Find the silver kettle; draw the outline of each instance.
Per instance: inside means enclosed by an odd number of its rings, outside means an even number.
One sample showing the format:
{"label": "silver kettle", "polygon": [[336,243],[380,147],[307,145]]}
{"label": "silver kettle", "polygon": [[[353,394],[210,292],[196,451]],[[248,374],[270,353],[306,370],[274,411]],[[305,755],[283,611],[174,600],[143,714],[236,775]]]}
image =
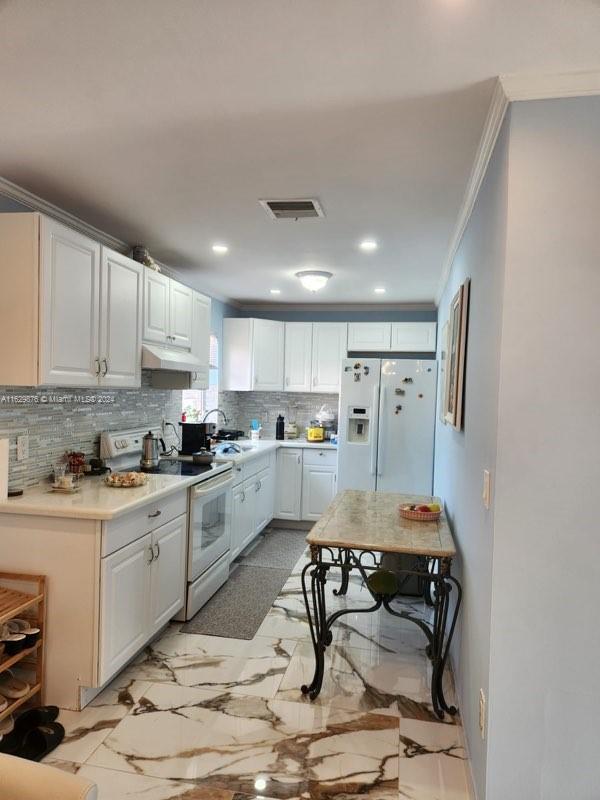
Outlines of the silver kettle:
{"label": "silver kettle", "polygon": [[159,465],[159,440],[162,444],[164,450],[164,444],[157,435],[150,431],[143,437],[142,444],[142,455],[140,463],[141,470],[151,470],[157,468]]}

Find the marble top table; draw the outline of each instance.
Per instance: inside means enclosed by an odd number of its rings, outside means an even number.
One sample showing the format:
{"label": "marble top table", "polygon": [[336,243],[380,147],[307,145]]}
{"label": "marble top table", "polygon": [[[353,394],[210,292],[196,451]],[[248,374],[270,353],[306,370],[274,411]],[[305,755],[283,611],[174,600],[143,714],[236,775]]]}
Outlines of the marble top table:
{"label": "marble top table", "polygon": [[[320,694],[325,670],[325,651],[332,641],[332,625],[345,615],[377,612],[382,608],[392,616],[411,621],[421,629],[427,640],[426,652],[431,662],[431,699],[434,714],[442,720],[446,712],[454,716],[458,709],[448,704],[444,695],[443,675],[461,603],[462,591],[459,581],[450,573],[456,550],[445,515],[435,522],[423,522],[404,519],[399,512],[399,506],[405,503],[416,504],[443,503],[437,497],[355,490],[346,490],[337,495],[307,536],[311,558],[301,572],[302,589],[315,657],[315,670],[311,682],[301,687],[301,692],[313,700]],[[350,572],[357,570],[373,600],[372,605],[353,608],[346,604],[328,615],[326,589],[330,571],[340,569],[343,578],[332,592],[339,598],[347,594]],[[403,607],[402,585],[408,578],[417,579],[419,591],[432,612],[429,619]],[[408,558],[398,559],[393,555],[403,555]]]}
{"label": "marble top table", "polygon": [[422,504],[437,503],[442,506],[441,500],[435,497],[370,491],[346,490],[337,495],[307,536],[307,542],[311,545],[427,556],[433,558],[452,558],[457,554],[444,512],[439,521],[427,522],[409,520],[400,516],[399,509],[400,504]]}

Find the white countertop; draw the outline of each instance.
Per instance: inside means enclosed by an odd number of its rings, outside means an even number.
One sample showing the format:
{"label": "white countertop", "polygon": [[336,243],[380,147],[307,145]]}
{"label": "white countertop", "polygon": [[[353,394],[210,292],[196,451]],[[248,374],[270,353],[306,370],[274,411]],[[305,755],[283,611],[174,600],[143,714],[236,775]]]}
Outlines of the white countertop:
{"label": "white countertop", "polygon": [[[81,490],[74,494],[65,494],[52,491],[49,483],[42,483],[25,490],[23,495],[0,502],[0,514],[15,514],[105,520],[109,520],[199,482],[199,476],[179,476],[159,474],[148,474],[149,481],[143,486],[132,488],[114,488],[106,486],[103,477],[86,477],[83,481]],[[218,456],[211,475],[226,471],[230,463],[242,463],[282,447],[322,449],[336,450],[338,446],[327,443],[311,443],[305,439],[287,440],[272,440],[262,439],[256,442],[249,440],[241,440],[236,443],[245,448],[241,454]]]}
{"label": "white countertop", "polygon": [[[131,488],[113,488],[106,485],[103,477],[84,477],[79,493],[67,494],[52,491],[49,483],[42,483],[25,490],[23,495],[0,502],[0,513],[105,520],[109,520],[173,493],[199,482],[199,476],[179,476],[159,474],[148,474],[148,482],[143,486]],[[227,471],[228,463],[215,464],[212,476]]]}
{"label": "white countertop", "polygon": [[258,456],[280,448],[303,448],[318,449],[337,450],[337,445],[333,445],[328,442],[309,442],[305,439],[287,440],[261,439],[257,441],[246,439],[233,442],[242,448],[242,452],[238,454],[220,454],[216,457],[218,461],[230,461],[237,464],[248,461]]}

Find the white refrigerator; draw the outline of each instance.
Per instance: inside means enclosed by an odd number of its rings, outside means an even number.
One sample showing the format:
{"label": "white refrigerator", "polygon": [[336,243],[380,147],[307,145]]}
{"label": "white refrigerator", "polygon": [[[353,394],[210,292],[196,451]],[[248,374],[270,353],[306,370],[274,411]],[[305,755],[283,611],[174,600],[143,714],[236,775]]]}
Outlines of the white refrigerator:
{"label": "white refrigerator", "polygon": [[339,415],[338,472],[338,490],[355,489],[422,494],[431,494],[433,481],[433,457],[436,399],[437,365],[435,360],[406,359],[398,360],[364,359],[343,359],[342,368]]}

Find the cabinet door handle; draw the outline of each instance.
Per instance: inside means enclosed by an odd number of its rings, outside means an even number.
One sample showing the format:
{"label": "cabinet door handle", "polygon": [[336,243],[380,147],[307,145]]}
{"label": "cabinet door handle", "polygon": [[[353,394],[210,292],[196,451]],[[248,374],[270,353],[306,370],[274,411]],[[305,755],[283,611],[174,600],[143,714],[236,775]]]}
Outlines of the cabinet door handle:
{"label": "cabinet door handle", "polygon": [[286,386],[289,386],[290,382],[290,380],[289,376],[286,376]]}
{"label": "cabinet door handle", "polygon": [[105,377],[107,375],[108,369],[108,363],[107,358],[103,358],[102,361],[103,366],[104,364],[104,370],[101,374],[101,377]]}
{"label": "cabinet door handle", "polygon": [[262,484],[260,480],[259,480],[256,485],[255,491],[258,493],[260,491]]}
{"label": "cabinet door handle", "polygon": [[242,504],[244,502],[245,502],[246,497],[245,492],[242,492],[241,499]]}
{"label": "cabinet door handle", "polygon": [[148,517],[151,518],[155,518],[161,515],[161,510],[156,510],[154,513],[148,514]]}
{"label": "cabinet door handle", "polygon": [[96,366],[95,375],[99,377],[101,370],[101,363],[99,357],[96,357],[94,360]]}
{"label": "cabinet door handle", "polygon": [[160,547],[159,543],[156,543],[153,547],[154,559],[158,561],[160,554]]}
{"label": "cabinet door handle", "polygon": [[154,551],[152,546],[150,545],[148,548],[149,553],[150,557],[148,561],[147,560],[147,564],[151,564],[155,559]]}
{"label": "cabinet door handle", "polygon": [[297,463],[300,464],[301,462],[301,455],[298,455],[297,458]]}

